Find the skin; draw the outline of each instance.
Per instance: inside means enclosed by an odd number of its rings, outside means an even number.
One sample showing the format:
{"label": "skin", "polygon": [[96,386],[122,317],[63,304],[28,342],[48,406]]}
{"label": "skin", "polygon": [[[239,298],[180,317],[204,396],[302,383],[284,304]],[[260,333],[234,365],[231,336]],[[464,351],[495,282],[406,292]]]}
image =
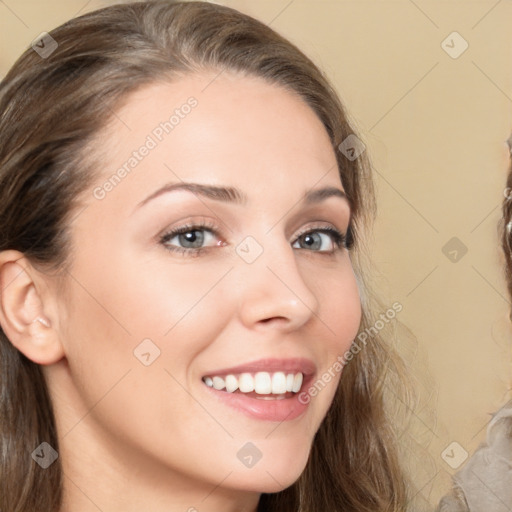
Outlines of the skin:
{"label": "skin", "polygon": [[[33,338],[52,340],[48,358],[41,359],[55,407],[64,473],[65,500],[61,512],[118,511],[255,511],[260,493],[279,491],[292,484],[304,469],[314,436],[331,403],[340,373],[312,400],[304,416],[280,423],[253,419],[214,399],[200,378],[211,371],[265,358],[305,357],[313,361],[320,376],[348,349],[358,330],[361,314],[358,290],[347,248],[336,248],[329,235],[322,235],[322,251],[297,245],[299,234],[329,225],[345,234],[351,217],[347,199],[333,196],[308,207],[300,201],[306,191],[330,186],[343,190],[330,140],[319,118],[297,95],[257,78],[203,73],[172,83],[151,84],[131,95],[89,151],[102,157],[96,187],[101,187],[145,141],[149,133],[192,95],[199,104],[118,184],[101,199],[94,197],[94,188],[86,191],[71,227],[72,243],[69,272],[63,278],[60,292],[50,277],[25,268],[39,282],[30,314],[47,319],[49,327],[37,320]],[[171,229],[203,221],[216,225],[219,234],[208,238],[209,247],[200,254],[171,252],[159,238]],[[185,190],[163,193],[139,207],[140,203],[166,184],[180,181],[235,187],[248,197],[245,204],[213,200]],[[236,246],[250,235],[264,251],[254,262],[249,264],[236,253]],[[133,354],[143,339],[151,339],[161,355],[146,367]],[[249,441],[263,454],[261,460],[251,468],[244,467],[236,453]]]}

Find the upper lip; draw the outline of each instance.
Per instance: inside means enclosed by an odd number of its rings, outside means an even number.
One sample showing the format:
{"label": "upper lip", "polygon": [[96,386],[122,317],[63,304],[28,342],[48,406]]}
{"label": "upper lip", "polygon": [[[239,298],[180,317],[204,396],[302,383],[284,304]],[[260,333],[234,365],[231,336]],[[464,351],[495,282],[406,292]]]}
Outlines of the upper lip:
{"label": "upper lip", "polygon": [[232,374],[251,373],[255,373],[263,371],[272,372],[292,372],[296,373],[301,372],[306,376],[310,376],[316,372],[316,366],[311,360],[303,358],[266,358],[249,362],[233,367],[219,369],[209,372],[204,375],[217,376]]}

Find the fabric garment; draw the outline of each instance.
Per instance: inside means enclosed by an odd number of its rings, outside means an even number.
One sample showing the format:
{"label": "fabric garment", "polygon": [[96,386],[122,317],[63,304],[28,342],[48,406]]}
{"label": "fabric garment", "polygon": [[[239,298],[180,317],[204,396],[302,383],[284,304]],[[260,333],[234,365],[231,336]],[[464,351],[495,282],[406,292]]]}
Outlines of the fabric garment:
{"label": "fabric garment", "polygon": [[443,498],[438,507],[437,512],[512,512],[512,400],[495,414],[488,427],[486,440],[468,460],[463,467],[454,477],[454,487],[451,493]]}

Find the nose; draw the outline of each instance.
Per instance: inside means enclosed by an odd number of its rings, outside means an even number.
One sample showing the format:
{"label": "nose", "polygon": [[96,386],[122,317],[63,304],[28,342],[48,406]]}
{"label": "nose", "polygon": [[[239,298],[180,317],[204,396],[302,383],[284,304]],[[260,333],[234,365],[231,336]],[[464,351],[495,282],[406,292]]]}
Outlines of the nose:
{"label": "nose", "polygon": [[282,243],[280,247],[272,249],[269,242],[264,248],[263,252],[258,259],[250,264],[244,261],[240,261],[238,266],[239,310],[242,323],[249,328],[265,326],[277,328],[285,332],[291,332],[306,324],[311,318],[317,315],[318,307],[318,302],[316,297],[305,281],[297,262],[295,251],[288,243]]}

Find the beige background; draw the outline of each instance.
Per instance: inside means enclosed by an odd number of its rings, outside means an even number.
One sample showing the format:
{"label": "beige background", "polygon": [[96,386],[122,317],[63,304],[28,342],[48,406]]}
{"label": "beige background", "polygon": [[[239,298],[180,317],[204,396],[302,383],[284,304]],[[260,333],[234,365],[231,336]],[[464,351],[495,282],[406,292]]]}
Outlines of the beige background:
{"label": "beige background", "polygon": [[[335,84],[365,142],[374,163],[379,197],[379,216],[375,231],[374,255],[385,304],[399,301],[404,306],[399,318],[414,332],[418,341],[416,352],[407,356],[414,366],[430,374],[420,377],[422,398],[435,412],[419,408],[414,412],[415,423],[423,429],[415,441],[432,456],[416,479],[421,489],[419,496],[425,508],[436,503],[447,488],[453,470],[440,455],[454,441],[459,444],[450,452],[452,465],[462,464],[464,449],[471,453],[484,438],[489,416],[511,398],[511,330],[507,318],[510,306],[501,272],[502,263],[496,232],[506,173],[507,155],[504,143],[512,126],[512,3],[504,1],[312,0],[228,0],[220,2],[255,16],[290,38],[322,67]],[[36,36],[76,15],[113,2],[77,0],[0,0],[0,76],[4,76],[11,64]],[[458,261],[452,262],[442,251],[451,238],[457,237],[459,247],[449,245],[444,252]],[[453,59],[467,41],[468,50]],[[456,30],[462,39],[449,35]]]}

